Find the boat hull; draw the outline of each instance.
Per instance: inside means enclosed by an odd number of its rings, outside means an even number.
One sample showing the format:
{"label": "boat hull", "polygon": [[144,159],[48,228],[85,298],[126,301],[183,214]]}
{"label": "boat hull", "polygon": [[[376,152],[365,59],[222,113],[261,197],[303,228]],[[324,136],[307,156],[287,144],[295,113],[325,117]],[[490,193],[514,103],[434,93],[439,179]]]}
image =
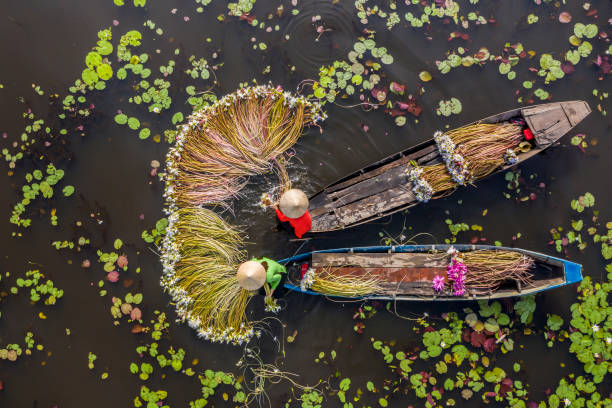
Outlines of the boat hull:
{"label": "boat hull", "polygon": [[[553,279],[549,279],[540,284],[535,284],[531,287],[526,287],[521,289],[500,291],[487,294],[459,297],[451,296],[438,296],[434,294],[428,295],[421,293],[409,294],[374,294],[366,296],[347,297],[343,296],[332,296],[310,290],[302,290],[297,282],[288,282],[283,285],[289,290],[311,295],[324,296],[352,300],[362,299],[392,301],[461,301],[490,300],[515,297],[534,294],[548,290],[579,282],[582,280],[582,265],[559,258],[523,249],[483,245],[454,245],[453,247],[461,252],[479,250],[501,250],[517,252],[532,258],[541,265],[547,265],[551,268],[556,268],[557,274]],[[419,253],[423,254],[434,251],[446,252],[452,245],[403,245],[401,246],[377,246],[330,249],[301,254],[278,261],[286,266],[292,263],[298,264],[312,259],[313,254],[348,254],[348,256],[358,256],[358,254],[387,254],[391,257],[395,254]]]}
{"label": "boat hull", "polygon": [[[358,171],[332,184],[309,198],[309,212],[312,218],[312,228],[309,233],[327,232],[348,228],[379,219],[419,204],[414,196],[405,170],[411,161],[417,162],[419,166],[441,163],[437,147],[433,139],[427,141],[381,160]],[[519,108],[491,116],[474,123],[496,123],[519,117],[524,119],[527,125],[534,135],[534,146],[530,151],[519,154],[517,164],[500,166],[494,173],[507,170],[542,152],[568,132],[591,112],[587,103],[583,101],[569,101],[531,106],[527,108]]]}

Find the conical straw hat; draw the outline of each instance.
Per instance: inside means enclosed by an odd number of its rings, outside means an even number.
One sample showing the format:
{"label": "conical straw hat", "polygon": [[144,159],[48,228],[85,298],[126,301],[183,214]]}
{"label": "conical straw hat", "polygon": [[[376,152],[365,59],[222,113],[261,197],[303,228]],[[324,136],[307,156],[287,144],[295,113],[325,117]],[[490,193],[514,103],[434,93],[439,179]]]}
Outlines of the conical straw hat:
{"label": "conical straw hat", "polygon": [[291,189],[282,194],[279,205],[281,212],[286,216],[290,218],[298,218],[301,216],[307,211],[309,204],[308,198],[304,192],[298,189]]}
{"label": "conical straw hat", "polygon": [[237,276],[238,282],[241,287],[247,290],[257,290],[261,288],[264,284],[266,280],[266,272],[264,268],[261,263],[254,261],[248,261],[241,264],[238,269]]}

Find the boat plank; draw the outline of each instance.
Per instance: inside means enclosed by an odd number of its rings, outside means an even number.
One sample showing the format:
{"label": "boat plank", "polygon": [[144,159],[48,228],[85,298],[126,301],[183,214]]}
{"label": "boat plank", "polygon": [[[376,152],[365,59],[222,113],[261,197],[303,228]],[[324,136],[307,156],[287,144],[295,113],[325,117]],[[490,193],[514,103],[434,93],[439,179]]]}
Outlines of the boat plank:
{"label": "boat plank", "polygon": [[398,166],[378,176],[367,179],[342,190],[329,194],[330,198],[337,200],[335,203],[337,207],[349,204],[353,202],[384,191],[397,186],[408,183],[408,176],[406,173],[406,167],[402,166]]}
{"label": "boat plank", "polygon": [[366,198],[341,207],[334,210],[339,223],[342,225],[349,225],[371,217],[376,216],[396,207],[409,204],[416,201],[414,194],[408,187],[406,186],[401,186],[387,190],[377,195]]}
{"label": "boat plank", "polygon": [[591,112],[590,108],[586,102],[580,101],[575,101],[573,102],[561,102],[562,106],[572,126],[575,126]]}
{"label": "boat plank", "polygon": [[311,214],[312,220],[312,231],[320,231],[331,230],[336,229],[341,227],[336,214],[332,213],[326,213],[315,216]]}
{"label": "boat plank", "polygon": [[406,164],[413,160],[418,160],[422,157],[433,152],[437,152],[437,148],[434,142],[432,144],[391,162],[375,169],[364,173],[358,176],[353,177],[343,182],[331,185],[323,191],[328,193],[332,193],[350,186],[359,182],[379,175],[384,173],[388,170],[401,165]]}
{"label": "boat plank", "polygon": [[430,268],[435,267],[440,268],[445,267],[448,263],[448,258],[445,254],[413,253],[313,253],[312,258],[312,266],[316,268],[350,266],[366,268],[415,268],[419,267]]}

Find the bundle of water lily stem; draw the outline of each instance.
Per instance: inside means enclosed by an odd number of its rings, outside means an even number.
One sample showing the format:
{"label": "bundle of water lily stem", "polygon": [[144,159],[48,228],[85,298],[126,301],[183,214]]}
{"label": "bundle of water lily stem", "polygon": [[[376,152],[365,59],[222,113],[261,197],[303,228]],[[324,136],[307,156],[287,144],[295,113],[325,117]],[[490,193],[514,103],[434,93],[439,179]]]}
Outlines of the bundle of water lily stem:
{"label": "bundle of water lily stem", "polygon": [[[493,292],[506,282],[517,282],[525,287],[531,284],[532,270],[535,261],[530,257],[514,251],[498,250],[479,250],[460,252],[451,247],[450,251],[439,254],[446,259],[450,256],[450,261],[446,269],[446,274],[436,276],[432,282],[434,291],[441,294],[459,296],[484,294]],[[301,280],[301,290],[312,289],[319,293],[331,296],[354,297],[359,297],[377,294],[384,294],[391,295],[398,290],[385,285],[380,285],[384,282],[379,276],[368,273],[366,269],[352,272],[345,272],[342,267],[327,267],[320,271],[310,268]]]}
{"label": "bundle of water lily stem", "polygon": [[305,126],[315,124],[325,118],[319,103],[267,86],[257,86],[241,89],[194,113],[187,124],[181,127],[174,146],[167,155],[165,179],[166,183],[165,196],[169,224],[161,248],[164,271],[160,284],[171,294],[179,317],[197,331],[198,335],[212,341],[240,344],[256,334],[252,324],[247,320],[246,309],[251,293],[238,286],[236,272],[239,264],[246,260],[241,234],[218,215],[213,209],[227,209],[230,205],[229,200],[237,197],[249,176],[276,172],[284,189],[291,188],[284,165],[286,151],[297,142]]}
{"label": "bundle of water lily stem", "polygon": [[524,140],[521,125],[508,122],[485,124],[480,123],[469,125],[443,133],[439,131],[434,134],[434,139],[444,163],[419,167],[413,162],[407,171],[410,179],[413,183],[413,190],[417,199],[426,202],[433,197],[437,198],[454,189],[459,185],[466,185],[493,172],[505,163],[514,165],[518,160],[516,153],[526,146],[521,144]]}

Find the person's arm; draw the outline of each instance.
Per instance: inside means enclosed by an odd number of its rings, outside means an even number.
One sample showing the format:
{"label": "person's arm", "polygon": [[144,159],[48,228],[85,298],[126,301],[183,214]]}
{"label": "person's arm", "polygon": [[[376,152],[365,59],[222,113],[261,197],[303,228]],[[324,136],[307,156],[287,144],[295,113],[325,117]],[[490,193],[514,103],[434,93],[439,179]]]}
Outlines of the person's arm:
{"label": "person's arm", "polygon": [[273,291],[274,291],[280,282],[282,278],[282,275],[279,273],[274,273],[270,279],[268,283],[269,283],[272,290]]}
{"label": "person's arm", "polygon": [[278,208],[275,208],[276,214],[279,219],[281,222],[285,222],[289,221],[289,218],[284,215]]}

